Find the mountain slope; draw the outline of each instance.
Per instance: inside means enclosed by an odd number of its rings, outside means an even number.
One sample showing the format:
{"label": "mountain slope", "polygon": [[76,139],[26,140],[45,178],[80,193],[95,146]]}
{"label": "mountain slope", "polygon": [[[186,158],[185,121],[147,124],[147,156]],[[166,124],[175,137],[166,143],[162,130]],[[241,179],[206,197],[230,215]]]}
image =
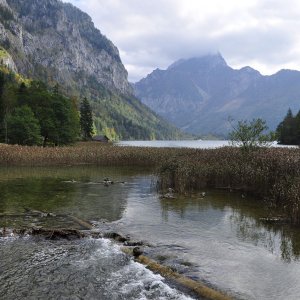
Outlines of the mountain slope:
{"label": "mountain slope", "polygon": [[[72,5],[64,3],[58,0],[0,0],[0,46],[8,53],[7,57],[11,58],[10,63],[11,68],[28,77],[42,80],[50,85],[59,82],[66,94],[76,96],[80,98],[85,96],[92,100],[95,111],[97,130],[103,132],[111,126],[115,126],[118,134],[121,138],[149,138],[150,134],[160,138],[175,138],[179,132],[155,115],[132,95],[133,91],[127,79],[127,73],[121,61],[118,50],[94,25],[90,17]],[[117,113],[115,110],[116,102],[123,106],[125,113],[120,109]],[[158,131],[163,127],[163,133]],[[120,120],[124,123],[119,124]]]}
{"label": "mountain slope", "polygon": [[[23,73],[28,76],[53,76],[53,79],[63,83],[72,88],[74,81],[74,74],[86,76],[92,75],[96,78],[98,82],[108,88],[126,93],[130,92],[130,86],[127,81],[127,73],[121,62],[117,48],[104,36],[94,26],[90,17],[70,4],[66,4],[56,0],[6,0],[7,3],[13,14],[14,19],[1,26],[1,39],[2,47],[9,43],[9,51],[15,62],[19,72]],[[47,72],[51,74],[43,74]]]}
{"label": "mountain slope", "polygon": [[149,107],[182,129],[195,134],[211,134],[226,135],[230,127],[227,120],[229,116],[237,120],[241,119],[264,118],[271,129],[275,129],[290,107],[294,110],[300,110],[300,72],[287,70],[283,70],[271,76],[263,76],[257,71],[249,67],[245,67],[239,70],[229,67],[221,55],[217,54],[177,61],[166,70],[156,70],[134,85],[136,95]]}

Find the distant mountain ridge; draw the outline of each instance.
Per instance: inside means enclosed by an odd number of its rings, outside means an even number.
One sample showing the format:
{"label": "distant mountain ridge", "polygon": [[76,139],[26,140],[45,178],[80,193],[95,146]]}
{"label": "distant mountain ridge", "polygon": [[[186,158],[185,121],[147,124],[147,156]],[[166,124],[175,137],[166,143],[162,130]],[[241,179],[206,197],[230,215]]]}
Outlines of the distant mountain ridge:
{"label": "distant mountain ridge", "polygon": [[145,78],[134,84],[135,93],[145,104],[162,116],[180,128],[188,132],[201,135],[214,134],[226,136],[230,128],[228,116],[238,120],[243,119],[264,118],[272,130],[281,122],[289,107],[294,111],[298,111],[300,107],[300,72],[291,70],[282,70],[272,76],[263,76],[256,70],[248,66],[237,70],[229,67],[223,57],[218,53],[195,58],[178,60],[165,70],[156,69]]}
{"label": "distant mountain ridge", "polygon": [[59,83],[66,94],[81,98],[86,97],[91,100],[95,115],[95,124],[98,131],[103,133],[116,132],[121,139],[174,138],[181,135],[175,127],[171,126],[133,96],[133,90],[127,79],[127,72],[121,61],[117,47],[96,28],[88,15],[71,4],[56,0],[0,0],[0,63],[10,67],[10,69],[27,77],[44,81],[49,85]]}

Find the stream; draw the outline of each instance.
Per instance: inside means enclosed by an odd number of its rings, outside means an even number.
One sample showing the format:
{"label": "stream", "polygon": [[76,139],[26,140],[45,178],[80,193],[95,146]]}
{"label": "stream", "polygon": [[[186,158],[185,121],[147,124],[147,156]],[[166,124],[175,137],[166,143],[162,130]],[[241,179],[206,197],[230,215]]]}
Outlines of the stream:
{"label": "stream", "polygon": [[[204,190],[207,195],[203,198],[198,194],[179,196],[174,199],[163,199],[155,189],[156,178],[147,170],[132,168],[118,168],[81,166],[60,168],[0,168],[0,228],[19,228],[36,226],[64,228],[69,227],[81,229],[79,225],[73,224],[62,216],[70,214],[93,223],[96,230],[120,233],[134,240],[144,242],[146,255],[188,277],[201,281],[238,299],[299,299],[300,291],[300,230],[285,224],[265,224],[262,219],[269,214],[255,199],[241,197],[241,193],[232,193],[221,190]],[[122,253],[118,244],[107,239],[98,239],[86,238],[74,241],[57,240],[53,241],[38,237],[27,236],[20,238],[12,236],[0,239],[0,299],[194,299],[193,295],[189,295],[160,276],[155,274]],[[24,210],[29,209],[54,213],[57,217],[46,217],[24,216]],[[104,177],[114,181],[109,187],[103,184]]]}

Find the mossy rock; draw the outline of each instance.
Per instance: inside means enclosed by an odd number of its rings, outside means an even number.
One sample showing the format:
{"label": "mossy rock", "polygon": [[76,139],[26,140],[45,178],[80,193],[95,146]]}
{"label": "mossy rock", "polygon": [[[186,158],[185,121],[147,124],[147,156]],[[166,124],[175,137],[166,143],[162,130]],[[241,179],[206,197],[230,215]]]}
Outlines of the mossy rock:
{"label": "mossy rock", "polygon": [[0,47],[0,60],[2,58],[6,58],[10,56],[9,54],[4,48]]}

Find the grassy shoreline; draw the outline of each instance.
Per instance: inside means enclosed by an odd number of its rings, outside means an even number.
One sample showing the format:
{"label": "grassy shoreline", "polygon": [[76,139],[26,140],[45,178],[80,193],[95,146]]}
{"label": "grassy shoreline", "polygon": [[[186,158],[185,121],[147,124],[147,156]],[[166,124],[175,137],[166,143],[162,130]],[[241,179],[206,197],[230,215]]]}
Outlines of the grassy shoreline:
{"label": "grassy shoreline", "polygon": [[162,190],[172,186],[178,193],[186,193],[201,190],[206,187],[217,188],[238,189],[242,192],[254,195],[264,205],[271,209],[280,209],[287,218],[294,224],[300,225],[300,150],[285,148],[262,148],[247,154],[237,148],[227,147],[215,149],[206,149],[153,148],[123,147],[93,143],[79,143],[74,146],[55,148],[32,147],[0,144],[0,166],[58,166],[88,164],[103,166],[135,166],[153,168],[159,176],[159,185]]}

